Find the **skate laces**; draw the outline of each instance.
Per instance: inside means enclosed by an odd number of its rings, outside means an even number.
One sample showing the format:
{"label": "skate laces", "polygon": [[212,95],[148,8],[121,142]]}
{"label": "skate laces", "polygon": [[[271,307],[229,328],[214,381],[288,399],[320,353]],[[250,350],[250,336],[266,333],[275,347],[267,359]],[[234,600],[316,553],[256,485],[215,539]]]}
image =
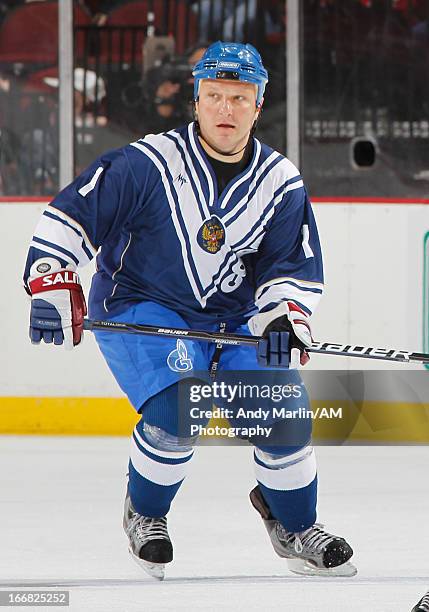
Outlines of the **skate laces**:
{"label": "skate laces", "polygon": [[298,553],[303,553],[304,548],[313,552],[321,553],[328,544],[338,538],[337,537],[323,530],[323,525],[317,523],[305,531],[296,533],[286,531],[284,527],[279,523],[278,524],[279,537],[285,540],[287,544],[294,544],[295,551]]}
{"label": "skate laces", "polygon": [[134,531],[137,538],[142,544],[149,540],[156,539],[164,539],[169,540],[169,537],[167,529],[167,521],[166,517],[158,518],[145,517],[136,513],[135,513],[127,529],[127,535],[130,535]]}

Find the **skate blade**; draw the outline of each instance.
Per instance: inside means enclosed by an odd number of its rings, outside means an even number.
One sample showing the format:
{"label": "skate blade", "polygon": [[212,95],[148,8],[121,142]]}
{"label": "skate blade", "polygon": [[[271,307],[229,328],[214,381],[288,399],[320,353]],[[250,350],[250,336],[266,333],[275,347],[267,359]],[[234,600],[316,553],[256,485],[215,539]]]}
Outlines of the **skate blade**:
{"label": "skate blade", "polygon": [[320,568],[316,566],[308,561],[301,559],[287,559],[288,568],[292,572],[299,575],[310,576],[333,577],[351,577],[357,574],[357,568],[352,563],[348,562],[336,567],[328,568]]}
{"label": "skate blade", "polygon": [[136,564],[140,567],[151,577],[159,581],[163,581],[165,577],[165,564],[159,563],[154,563],[143,560],[138,557],[129,548],[129,553]]}

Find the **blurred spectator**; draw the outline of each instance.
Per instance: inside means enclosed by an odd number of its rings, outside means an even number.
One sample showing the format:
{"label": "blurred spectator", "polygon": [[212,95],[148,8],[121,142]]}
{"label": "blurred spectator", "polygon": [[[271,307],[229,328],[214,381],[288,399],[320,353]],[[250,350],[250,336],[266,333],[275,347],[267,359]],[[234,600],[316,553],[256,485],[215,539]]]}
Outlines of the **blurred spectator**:
{"label": "blurred spectator", "polygon": [[161,67],[149,70],[145,79],[145,87],[148,104],[146,119],[152,133],[156,133],[169,130],[181,123],[186,123],[192,120],[192,108],[190,103],[193,96],[193,78],[191,72],[194,65],[202,57],[209,43],[199,43],[187,51],[183,56],[170,57]]}
{"label": "blurred spectator", "polygon": [[414,10],[414,14],[415,18],[412,29],[412,32],[415,40],[425,43],[427,49],[429,45],[429,5],[427,0],[415,0]]}
{"label": "blurred spectator", "polygon": [[[103,115],[102,108],[103,101],[106,95],[106,91],[104,81],[101,77],[97,77],[94,71],[85,69],[77,66],[74,70],[74,102],[75,126],[80,127],[84,126],[89,127],[96,125],[104,126],[107,122],[107,118]],[[50,73],[43,76],[43,82],[50,87],[57,88],[59,84],[57,69],[52,69]]]}
{"label": "blurred spectator", "polygon": [[55,101],[48,97],[44,99],[44,114],[40,108],[39,120],[43,121],[43,126],[34,128],[23,137],[23,144],[22,165],[24,172],[25,192],[34,195],[52,195],[58,190],[59,166],[59,141],[57,113],[57,107]]}
{"label": "blurred spectator", "polygon": [[418,23],[414,26],[413,25],[412,31],[415,38],[415,40],[419,40],[423,42],[428,42],[429,28],[428,29],[429,24],[429,20],[425,20]]}
{"label": "blurred spectator", "polygon": [[1,72],[0,73],[0,92],[8,93],[10,90],[10,80],[6,74]]}
{"label": "blurred spectator", "polygon": [[19,109],[16,104],[20,97],[19,88],[16,77],[4,70],[0,70],[0,195],[10,195],[21,193],[23,188],[20,172],[20,159],[21,143],[20,136],[17,132],[17,128],[21,125]]}
{"label": "blurred spectator", "polygon": [[[74,115],[75,137],[75,174],[80,173],[99,155],[106,150],[123,146],[136,138],[127,127],[117,124],[108,117],[106,110],[107,94],[104,79],[93,71],[77,67],[74,71]],[[44,82],[54,87],[58,87],[58,78],[45,78]]]}
{"label": "blurred spectator", "polygon": [[[58,97],[57,90],[59,83],[57,67],[33,73],[27,84],[24,92],[31,97],[31,104],[26,111],[33,117],[32,125],[23,136],[22,161],[25,178],[25,192],[37,195],[50,195],[58,190],[59,168],[58,156],[59,152]],[[94,156],[94,150],[105,146],[105,142],[98,142],[98,136],[94,130],[107,128],[107,119],[103,112],[103,103],[106,93],[104,81],[92,71],[77,67],[74,71],[74,94],[76,153],[81,167],[76,168],[80,172]]]}
{"label": "blurred spectator", "polygon": [[6,126],[0,127],[0,196],[19,194],[22,190],[21,178],[19,172],[19,162],[20,144],[19,139],[15,133]]}
{"label": "blurred spectator", "polygon": [[225,0],[221,2],[218,0],[202,0],[199,2],[191,2],[193,10],[199,15],[199,34],[201,38],[212,39],[233,40],[239,42],[249,42],[249,37],[250,25],[255,21],[257,9],[257,0]]}
{"label": "blurred spectator", "polygon": [[263,24],[254,35],[252,42],[259,48],[263,49],[264,64],[268,70],[270,75],[269,92],[264,103],[264,110],[280,104],[284,104],[286,93],[285,77],[286,73],[286,3],[282,0],[266,0],[263,2],[259,2],[257,18],[258,23]]}
{"label": "blurred spectator", "polygon": [[1,0],[0,3],[0,26],[8,12],[12,10],[18,6],[24,3],[24,0]]}
{"label": "blurred spectator", "polygon": [[105,25],[107,21],[109,12],[114,9],[126,3],[129,0],[78,0],[80,4],[84,6],[88,10],[92,16],[92,22],[93,24],[101,27]]}
{"label": "blurred spectator", "polygon": [[259,10],[263,9],[264,32],[265,41],[261,41],[262,45],[266,42],[270,45],[275,45],[284,44],[286,28],[286,18],[287,14],[285,1],[281,0],[266,0],[259,8]]}

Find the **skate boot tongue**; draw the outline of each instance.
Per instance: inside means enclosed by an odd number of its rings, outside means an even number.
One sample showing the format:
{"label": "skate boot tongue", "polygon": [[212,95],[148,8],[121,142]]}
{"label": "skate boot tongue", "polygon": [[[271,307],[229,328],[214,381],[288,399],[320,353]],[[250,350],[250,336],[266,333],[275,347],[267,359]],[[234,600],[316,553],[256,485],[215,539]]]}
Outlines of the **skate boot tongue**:
{"label": "skate boot tongue", "polygon": [[354,552],[344,539],[326,532],[321,524],[316,524],[307,530],[295,534],[287,531],[280,525],[277,526],[276,533],[278,541],[275,549],[279,555],[280,545],[284,548],[284,555],[288,560],[289,569],[295,573],[308,575],[354,576],[358,570],[348,561]]}

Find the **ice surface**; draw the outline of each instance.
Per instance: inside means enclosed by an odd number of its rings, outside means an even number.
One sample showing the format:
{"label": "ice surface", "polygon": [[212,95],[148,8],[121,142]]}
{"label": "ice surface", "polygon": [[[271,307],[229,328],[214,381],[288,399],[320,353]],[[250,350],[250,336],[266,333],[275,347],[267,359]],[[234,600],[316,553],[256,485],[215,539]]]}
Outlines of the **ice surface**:
{"label": "ice surface", "polygon": [[[429,489],[428,485],[429,447],[346,447],[317,449],[320,482],[319,519],[328,530],[346,537],[355,549],[354,562],[360,571],[356,577],[344,579],[302,578],[289,573],[283,560],[275,556],[262,523],[248,501],[248,493],[254,485],[251,449],[246,447],[198,447],[192,471],[176,498],[169,517],[169,529],[175,548],[175,560],[167,569],[166,581],[159,583],[147,578],[127,554],[127,543],[121,524],[128,457],[128,440],[122,438],[14,437],[2,436],[0,442],[0,589],[60,587],[70,591],[70,608],[73,612],[229,610],[340,612],[408,612],[429,586]],[[39,611],[60,609],[37,607]]]}

